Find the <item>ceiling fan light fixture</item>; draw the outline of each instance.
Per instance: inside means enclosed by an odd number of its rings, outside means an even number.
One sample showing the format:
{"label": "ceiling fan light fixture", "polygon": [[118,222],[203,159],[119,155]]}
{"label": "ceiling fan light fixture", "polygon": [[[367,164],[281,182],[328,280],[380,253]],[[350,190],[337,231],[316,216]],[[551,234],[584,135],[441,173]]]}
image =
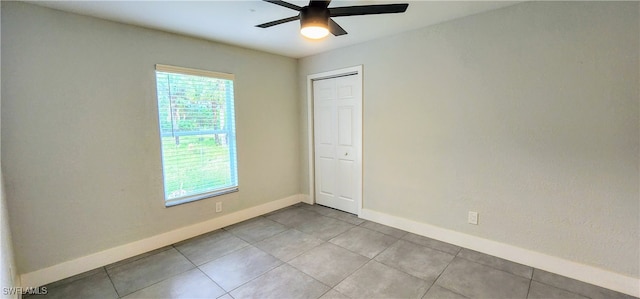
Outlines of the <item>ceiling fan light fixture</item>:
{"label": "ceiling fan light fixture", "polygon": [[308,38],[313,39],[320,39],[326,37],[329,33],[328,23],[329,17],[328,11],[324,9],[315,9],[312,7],[303,7],[300,12],[300,19],[301,27],[300,31],[302,35]]}
{"label": "ceiling fan light fixture", "polygon": [[319,26],[309,26],[305,27],[302,27],[300,30],[301,34],[306,37],[312,39],[320,39],[325,37],[329,34],[329,30],[325,27]]}

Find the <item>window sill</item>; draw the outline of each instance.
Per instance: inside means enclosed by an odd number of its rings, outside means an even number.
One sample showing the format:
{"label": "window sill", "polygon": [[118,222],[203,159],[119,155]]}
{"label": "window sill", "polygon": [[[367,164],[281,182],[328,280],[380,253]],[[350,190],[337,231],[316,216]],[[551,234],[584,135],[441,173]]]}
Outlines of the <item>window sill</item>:
{"label": "window sill", "polygon": [[173,199],[165,201],[165,207],[171,207],[187,203],[204,199],[211,198],[239,191],[239,187],[233,187],[225,189],[202,194],[200,194]]}

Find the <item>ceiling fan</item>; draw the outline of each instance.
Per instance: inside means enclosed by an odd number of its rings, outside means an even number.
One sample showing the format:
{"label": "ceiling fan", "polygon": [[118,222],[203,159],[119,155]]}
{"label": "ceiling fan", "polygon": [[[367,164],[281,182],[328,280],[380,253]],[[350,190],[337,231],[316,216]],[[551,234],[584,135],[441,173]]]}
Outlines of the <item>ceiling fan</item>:
{"label": "ceiling fan", "polygon": [[408,3],[398,4],[364,5],[360,6],[328,7],[331,0],[323,1],[310,0],[307,6],[301,7],[284,1],[270,0],[262,0],[264,1],[294,10],[299,11],[298,15],[291,17],[273,21],[258,25],[255,27],[266,28],[296,20],[300,20],[301,26],[301,34],[309,38],[318,39],[325,37],[330,32],[335,36],[344,35],[348,33],[330,17],[336,17],[377,14],[401,13],[405,12],[408,7]]}

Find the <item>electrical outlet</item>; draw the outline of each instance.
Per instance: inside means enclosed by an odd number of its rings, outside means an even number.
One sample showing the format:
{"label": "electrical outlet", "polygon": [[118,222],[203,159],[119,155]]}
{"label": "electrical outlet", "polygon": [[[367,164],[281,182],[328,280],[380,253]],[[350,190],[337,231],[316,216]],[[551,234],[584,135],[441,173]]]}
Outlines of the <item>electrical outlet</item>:
{"label": "electrical outlet", "polygon": [[478,223],[478,214],[477,212],[469,211],[468,214],[468,223],[471,224],[477,225]]}
{"label": "electrical outlet", "polygon": [[216,206],[215,207],[216,213],[222,212],[222,202],[216,202]]}

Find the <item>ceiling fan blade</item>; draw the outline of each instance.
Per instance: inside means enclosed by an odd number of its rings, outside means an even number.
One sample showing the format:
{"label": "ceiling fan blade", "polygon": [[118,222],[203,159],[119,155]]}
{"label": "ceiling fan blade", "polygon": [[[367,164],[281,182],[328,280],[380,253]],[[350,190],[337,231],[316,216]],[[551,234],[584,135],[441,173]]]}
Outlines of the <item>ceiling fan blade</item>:
{"label": "ceiling fan blade", "polygon": [[405,3],[403,4],[391,4],[375,5],[353,6],[339,7],[329,8],[331,18],[332,17],[350,16],[359,15],[382,14],[395,13],[400,13],[405,12],[409,4]]}
{"label": "ceiling fan blade", "polygon": [[334,21],[331,19],[329,19],[329,30],[334,36],[338,36],[347,34],[347,32],[339,25]]}
{"label": "ceiling fan blade", "polygon": [[272,0],[263,0],[263,1],[281,6],[298,11],[299,11],[302,9],[301,7],[284,1]]}
{"label": "ceiling fan blade", "polygon": [[331,0],[312,0],[309,2],[309,6],[312,7],[316,7],[327,8]]}
{"label": "ceiling fan blade", "polygon": [[296,16],[292,17],[286,18],[258,25],[256,25],[256,27],[265,28],[285,23],[292,21],[299,20],[299,16]]}

